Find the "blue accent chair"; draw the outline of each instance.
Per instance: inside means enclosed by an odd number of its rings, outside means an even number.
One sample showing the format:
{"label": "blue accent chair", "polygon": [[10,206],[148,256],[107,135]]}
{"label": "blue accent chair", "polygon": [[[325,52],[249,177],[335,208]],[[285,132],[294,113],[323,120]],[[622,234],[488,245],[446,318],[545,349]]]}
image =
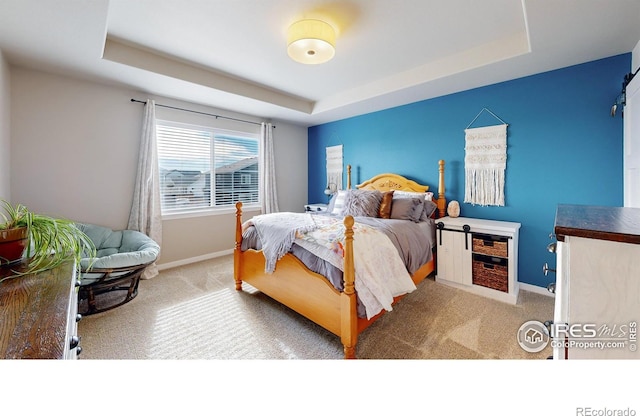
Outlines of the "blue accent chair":
{"label": "blue accent chair", "polygon": [[116,231],[98,225],[77,223],[78,228],[84,232],[93,242],[97,251],[97,256],[93,258],[82,258],[81,263],[81,272],[78,296],[79,303],[78,310],[81,315],[89,315],[109,310],[127,303],[137,296],[140,277],[146,268],[157,260],[160,252],[160,246],[153,240],[143,233],[131,230]]}

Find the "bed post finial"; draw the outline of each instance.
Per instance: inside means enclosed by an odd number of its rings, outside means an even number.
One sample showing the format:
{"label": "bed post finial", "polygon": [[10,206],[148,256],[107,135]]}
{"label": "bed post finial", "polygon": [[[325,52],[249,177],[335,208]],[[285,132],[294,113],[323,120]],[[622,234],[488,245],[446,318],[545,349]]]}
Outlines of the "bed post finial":
{"label": "bed post finial", "polygon": [[234,273],[235,287],[238,291],[242,290],[241,267],[241,263],[240,258],[241,254],[242,234],[242,202],[238,201],[235,205],[236,207],[236,229],[235,236],[234,259]]}
{"label": "bed post finial", "polygon": [[347,188],[345,189],[351,189],[351,166],[349,163],[347,166]]}

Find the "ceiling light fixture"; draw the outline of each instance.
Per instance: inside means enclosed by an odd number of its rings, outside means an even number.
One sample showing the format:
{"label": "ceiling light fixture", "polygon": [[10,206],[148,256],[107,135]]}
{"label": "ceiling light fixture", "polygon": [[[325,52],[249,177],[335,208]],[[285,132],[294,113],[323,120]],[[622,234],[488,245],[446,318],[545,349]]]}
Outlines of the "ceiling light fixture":
{"label": "ceiling light fixture", "polygon": [[333,58],[335,54],[335,32],[332,26],[323,21],[315,19],[306,19],[295,22],[289,27],[288,34],[288,46],[287,51],[289,56],[296,61],[305,64],[318,64],[326,62]]}

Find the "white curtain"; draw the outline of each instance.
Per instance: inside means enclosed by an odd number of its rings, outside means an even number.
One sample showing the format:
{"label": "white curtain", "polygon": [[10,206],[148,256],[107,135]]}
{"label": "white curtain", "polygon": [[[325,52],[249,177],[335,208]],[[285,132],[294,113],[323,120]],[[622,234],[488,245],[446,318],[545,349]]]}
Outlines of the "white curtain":
{"label": "white curtain", "polygon": [[507,155],[507,124],[493,126],[465,129],[465,195],[464,202],[486,206],[490,205],[499,206],[504,206],[505,202],[504,184]]}
{"label": "white curtain", "polygon": [[[161,204],[159,184],[158,162],[156,136],[155,104],[153,100],[147,100],[145,106],[137,172],[132,206],[127,229],[143,232],[155,241],[161,246],[162,233],[161,210]],[[142,278],[147,279],[154,277],[159,273],[155,262],[145,270]]]}
{"label": "white curtain", "polygon": [[326,147],[326,160],[327,182],[327,188],[333,193],[339,190],[343,189],[343,145],[338,145],[336,146]]}
{"label": "white curtain", "polygon": [[259,188],[260,198],[262,206],[262,213],[266,214],[279,211],[277,199],[277,193],[275,167],[275,161],[273,146],[273,128],[272,124],[263,122],[261,125],[261,148],[259,168],[260,170],[259,174],[261,183]]}

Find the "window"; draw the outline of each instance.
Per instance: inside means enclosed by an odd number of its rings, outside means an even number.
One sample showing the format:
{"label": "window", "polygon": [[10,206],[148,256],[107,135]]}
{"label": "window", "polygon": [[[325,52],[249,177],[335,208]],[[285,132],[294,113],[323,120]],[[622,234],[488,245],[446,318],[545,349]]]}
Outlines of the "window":
{"label": "window", "polygon": [[182,124],[157,120],[157,137],[162,210],[164,214],[233,206],[238,200],[246,204],[259,204],[259,171],[258,167],[259,143],[258,134],[226,131],[201,126]]}

